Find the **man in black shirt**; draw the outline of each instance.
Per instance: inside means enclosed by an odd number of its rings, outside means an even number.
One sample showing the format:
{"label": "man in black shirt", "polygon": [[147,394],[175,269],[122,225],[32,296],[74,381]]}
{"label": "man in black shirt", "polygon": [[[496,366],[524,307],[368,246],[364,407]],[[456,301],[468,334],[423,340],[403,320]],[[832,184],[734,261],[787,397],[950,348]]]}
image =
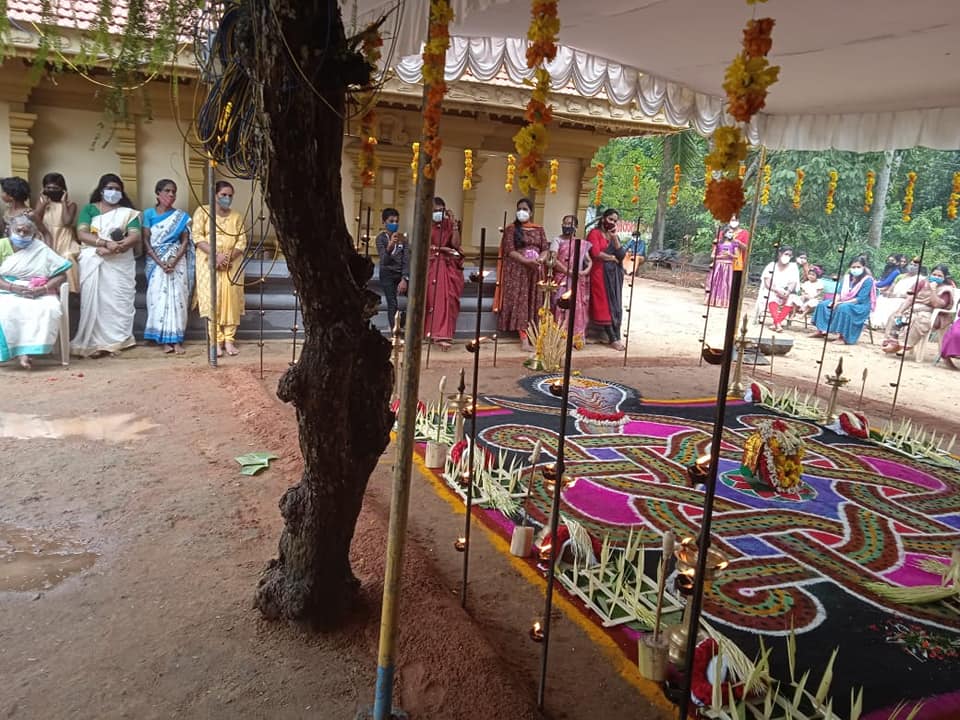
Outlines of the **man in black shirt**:
{"label": "man in black shirt", "polygon": [[376,237],[376,246],[380,261],[379,277],[387,305],[389,328],[393,329],[398,306],[397,296],[406,294],[409,278],[409,258],[407,236],[399,231],[399,212],[393,208],[384,208],[381,214],[384,229]]}

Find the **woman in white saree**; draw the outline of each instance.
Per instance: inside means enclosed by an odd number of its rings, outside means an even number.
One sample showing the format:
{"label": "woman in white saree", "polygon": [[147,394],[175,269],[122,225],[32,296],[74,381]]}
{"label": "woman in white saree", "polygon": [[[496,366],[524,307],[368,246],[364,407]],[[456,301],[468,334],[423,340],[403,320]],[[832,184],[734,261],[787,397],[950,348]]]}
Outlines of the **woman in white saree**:
{"label": "woman in white saree", "polygon": [[62,312],[58,289],[66,279],[66,272],[71,266],[71,262],[52,251],[39,237],[38,229],[27,216],[17,216],[9,222],[9,239],[0,240],[5,246],[0,252],[5,257],[0,264],[0,363],[17,357],[22,368],[32,369],[31,356],[51,353],[59,329]]}
{"label": "woman in white saree", "polygon": [[135,259],[133,249],[140,241],[140,216],[124,192],[122,180],[115,173],[102,176],[88,204],[81,210],[78,218],[77,235],[83,247],[79,256],[81,305],[79,326],[71,345],[72,354],[93,358],[116,353],[136,344],[133,336],[135,285]]}

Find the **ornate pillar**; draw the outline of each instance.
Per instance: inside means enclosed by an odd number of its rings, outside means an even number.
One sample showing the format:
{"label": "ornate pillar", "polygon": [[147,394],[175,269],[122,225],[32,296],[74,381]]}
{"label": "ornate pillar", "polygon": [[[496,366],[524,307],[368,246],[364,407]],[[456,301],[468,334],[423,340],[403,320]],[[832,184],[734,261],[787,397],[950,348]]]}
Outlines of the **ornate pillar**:
{"label": "ornate pillar", "polygon": [[131,124],[119,125],[115,128],[113,140],[119,163],[119,174],[124,183],[125,192],[136,203],[139,196],[138,186],[137,147],[137,136],[135,123],[131,122]]}
{"label": "ornate pillar", "polygon": [[[465,256],[476,259],[479,255],[479,230],[474,233],[476,193],[476,187],[482,180],[481,171],[487,159],[475,151],[473,157],[473,166],[472,185],[471,189],[463,191],[462,202],[462,229],[461,233],[462,247]],[[488,234],[488,247],[492,238],[496,238],[498,235],[494,229],[492,234]]]}
{"label": "ornate pillar", "polygon": [[201,201],[206,206],[210,201],[208,194],[208,168],[209,162],[207,157],[197,152],[193,143],[188,143],[186,173],[191,189],[188,195],[188,212],[192,215]]}
{"label": "ornate pillar", "polygon": [[597,174],[597,168],[591,164],[591,159],[580,158],[580,164],[581,178],[577,204],[577,216],[586,220],[586,212],[589,207],[593,205],[593,201],[595,193],[594,181]]}
{"label": "ornate pillar", "polygon": [[11,111],[9,112],[11,171],[13,176],[18,176],[25,179],[29,179],[30,151],[35,142],[30,133],[38,116],[32,113]]}

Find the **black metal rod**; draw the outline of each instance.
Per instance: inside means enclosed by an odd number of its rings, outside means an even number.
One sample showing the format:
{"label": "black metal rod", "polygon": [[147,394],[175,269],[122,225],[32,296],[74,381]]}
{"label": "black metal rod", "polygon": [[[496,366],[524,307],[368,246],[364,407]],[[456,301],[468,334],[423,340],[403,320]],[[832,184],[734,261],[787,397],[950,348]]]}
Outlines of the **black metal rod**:
{"label": "black metal rod", "polygon": [[924,257],[927,244],[927,234],[924,234],[919,259],[917,280],[914,285],[910,309],[910,317],[905,332],[904,342],[901,346],[900,359],[896,383],[890,383],[894,390],[894,395],[891,407],[890,418],[892,422],[896,408],[907,349],[906,343],[909,338],[914,316],[914,309],[916,304],[917,292],[919,289],[919,275],[923,266]]}
{"label": "black metal rod", "polygon": [[293,334],[292,347],[292,355],[290,365],[294,365],[296,362],[296,349],[297,341],[299,302],[299,296],[295,288],[294,292],[295,304],[294,310],[293,325],[291,329]]}
{"label": "black metal rod", "polygon": [[[641,216],[638,214],[634,235],[634,247],[633,264],[630,281],[628,305],[626,309],[627,317],[623,358],[623,366],[626,367],[628,356],[631,323],[632,319],[632,309],[634,297],[634,286],[637,268],[637,259],[642,242],[644,259],[646,255],[646,246],[640,235],[640,229]],[[579,257],[577,261],[579,264]]]}
{"label": "black metal rod", "polygon": [[[265,276],[264,278],[264,252],[261,246],[259,282],[259,339],[258,343],[259,353],[259,367],[260,379],[263,380],[264,338],[263,340],[264,324],[264,317],[265,313],[263,305]],[[265,234],[263,227],[262,216],[261,219],[261,240]]]}
{"label": "black metal rod", "polygon": [[[700,536],[698,540],[698,556],[693,592],[688,609],[689,617],[687,644],[682,684],[683,690],[679,704],[678,720],[687,720],[690,698],[690,683],[694,656],[696,648],[703,599],[706,568],[710,539],[713,509],[716,490],[731,366],[737,321],[736,312],[729,312],[727,318],[722,363],[716,401],[717,406],[711,448],[710,466],[706,484]],[[738,300],[741,293],[743,270],[733,271],[731,287],[731,300]]]}
{"label": "black metal rod", "polygon": [[365,252],[365,258],[369,259],[370,253],[370,243],[371,221],[371,214],[372,208],[368,205],[366,208],[366,221],[365,232],[363,236],[363,240]]}
{"label": "black metal rod", "polygon": [[[757,366],[761,353],[760,349],[766,320],[768,316],[770,300],[773,290],[773,278],[776,271],[776,266],[779,258],[781,243],[779,232],[777,239],[773,245],[774,252],[773,265],[770,278],[770,285],[769,290],[763,302],[763,310],[756,345],[752,367],[752,372],[755,376]],[[763,293],[763,275],[761,275],[760,285],[761,285],[758,295],[758,301]],[[773,352],[770,353],[772,358]]]}
{"label": "black metal rod", "polygon": [[355,249],[358,253],[359,251],[361,239],[362,221],[363,208],[364,208],[362,193],[361,193],[356,219]]}
{"label": "black metal rod", "polygon": [[706,345],[706,341],[709,318],[713,295],[714,288],[713,279],[713,271],[716,266],[717,261],[716,257],[719,247],[721,235],[723,231],[723,224],[718,227],[713,245],[713,257],[708,272],[708,277],[707,281],[710,287],[706,301],[706,309],[703,316],[704,320],[704,325],[702,333],[700,355],[698,365],[702,367],[703,359],[703,351]]}
{"label": "black metal rod", "polygon": [[830,318],[824,335],[821,356],[818,362],[818,372],[815,384],[814,397],[817,396],[822,374],[829,337],[830,329],[833,324],[835,319],[834,314],[837,306],[842,285],[841,279],[843,274],[844,268],[845,256],[848,243],[848,236],[845,235],[840,250],[840,257],[834,296],[830,311]]}
{"label": "black metal rod", "polygon": [[[555,480],[550,520],[550,533],[548,537],[551,547],[548,564],[543,621],[543,644],[537,702],[539,710],[543,710],[545,698],[553,593],[559,550],[556,543],[560,514],[561,494],[565,470],[564,451],[569,402],[569,389],[571,373],[575,314],[577,299],[580,262],[576,262],[573,267],[570,305],[567,318],[567,331],[558,438],[555,467]],[[581,248],[581,239],[577,237],[574,241],[574,258],[579,259]]]}
{"label": "black metal rod", "polygon": [[482,302],[484,282],[484,273],[483,275],[486,228],[482,226],[480,237],[480,252],[477,285],[477,305],[475,315],[475,325],[473,355],[473,367],[471,405],[471,427],[468,457],[468,484],[466,490],[466,504],[461,596],[461,608],[466,606],[469,567],[471,523],[472,515],[472,499],[475,477],[475,449],[477,429],[477,404],[478,380],[481,343]]}
{"label": "black metal rod", "polygon": [[208,339],[208,362],[210,366],[216,368],[218,364],[219,343],[217,339],[217,333],[219,328],[218,315],[218,295],[217,291],[218,273],[216,263],[218,230],[216,216],[217,203],[216,196],[216,180],[215,161],[211,158],[209,162],[208,188],[209,196],[208,200],[209,204],[208,270],[210,277],[210,316],[207,323]]}

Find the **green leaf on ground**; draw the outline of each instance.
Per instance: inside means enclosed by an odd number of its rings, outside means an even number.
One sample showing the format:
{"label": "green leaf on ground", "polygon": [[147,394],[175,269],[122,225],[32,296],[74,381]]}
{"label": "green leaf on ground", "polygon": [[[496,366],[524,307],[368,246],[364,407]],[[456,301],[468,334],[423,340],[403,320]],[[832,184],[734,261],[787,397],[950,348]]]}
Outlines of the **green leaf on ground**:
{"label": "green leaf on ground", "polygon": [[278,456],[272,453],[264,451],[250,453],[234,458],[241,466],[246,465],[268,465],[270,460],[278,459]]}

